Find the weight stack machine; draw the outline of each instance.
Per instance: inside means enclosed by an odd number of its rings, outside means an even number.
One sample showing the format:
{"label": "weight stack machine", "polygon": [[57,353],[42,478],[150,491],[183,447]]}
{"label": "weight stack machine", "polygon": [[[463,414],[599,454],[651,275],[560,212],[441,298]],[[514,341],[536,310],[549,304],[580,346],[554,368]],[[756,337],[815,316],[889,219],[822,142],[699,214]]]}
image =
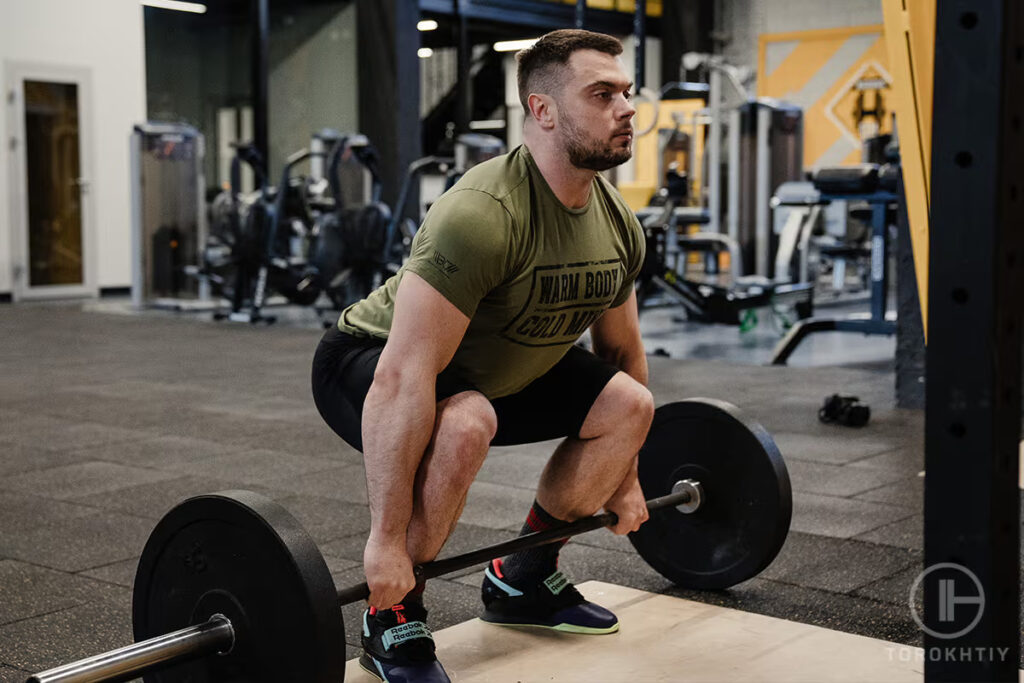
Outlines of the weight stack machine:
{"label": "weight stack machine", "polygon": [[208,284],[193,275],[201,264],[200,251],[206,239],[205,186],[203,167],[205,152],[204,136],[191,126],[171,123],[148,122],[134,126],[131,144],[132,187],[132,305],[134,309],[157,308],[176,310],[209,309],[212,305],[209,300]]}

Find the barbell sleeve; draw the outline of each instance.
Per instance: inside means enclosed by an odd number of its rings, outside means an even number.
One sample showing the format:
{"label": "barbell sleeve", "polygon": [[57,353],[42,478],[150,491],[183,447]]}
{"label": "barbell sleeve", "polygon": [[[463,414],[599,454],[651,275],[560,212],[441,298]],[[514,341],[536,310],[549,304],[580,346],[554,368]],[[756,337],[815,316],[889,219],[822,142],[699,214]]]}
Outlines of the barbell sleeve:
{"label": "barbell sleeve", "polygon": [[[414,573],[417,579],[425,580],[473,566],[523,550],[557,541],[606,526],[614,526],[618,519],[614,512],[606,512],[601,514],[587,517],[540,531],[520,536],[511,540],[481,548],[467,553],[425,563],[414,567]],[[691,501],[691,494],[689,490],[680,490],[645,502],[649,511],[665,507],[682,505]],[[340,605],[351,604],[368,598],[370,593],[368,584],[364,583],[338,590],[338,600]]]}
{"label": "barbell sleeve", "polygon": [[221,615],[214,615],[206,622],[67,664],[36,674],[27,679],[26,683],[113,683],[130,680],[148,671],[195,658],[230,651],[234,641],[234,630],[229,620]]}

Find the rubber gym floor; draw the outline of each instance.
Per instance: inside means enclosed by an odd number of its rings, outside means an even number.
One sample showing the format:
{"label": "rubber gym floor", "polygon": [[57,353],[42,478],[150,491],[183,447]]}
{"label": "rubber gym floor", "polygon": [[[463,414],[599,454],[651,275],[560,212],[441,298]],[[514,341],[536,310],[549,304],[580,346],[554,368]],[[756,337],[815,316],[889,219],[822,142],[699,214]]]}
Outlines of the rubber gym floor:
{"label": "rubber gym floor", "polygon": [[[19,304],[0,307],[0,681],[22,681],[26,674],[131,642],[130,589],[140,551],[154,524],[174,503],[189,495],[231,488],[250,488],[278,500],[305,525],[319,546],[339,587],[362,581],[360,555],[369,522],[361,459],[322,423],[309,396],[309,366],[320,332],[314,321],[301,316],[268,328],[210,322],[207,316],[131,315],[124,303],[103,301],[90,304]],[[922,567],[923,412],[894,408],[893,340],[829,334],[812,341],[794,355],[791,367],[765,367],[775,335],[766,321],[745,337],[734,328],[679,325],[665,310],[644,314],[645,344],[671,356],[650,356],[651,388],[659,404],[692,396],[715,397],[737,404],[772,432],[787,462],[794,488],[794,516],[787,544],[775,562],[757,578],[718,594],[677,590],[636,556],[627,540],[602,530],[576,537],[563,551],[561,565],[578,582],[594,580],[920,647],[922,641],[907,605],[910,586]],[[460,523],[442,554],[453,554],[515,536],[532,501],[534,487],[552,443],[493,449],[472,488]],[[478,614],[480,570],[472,569],[429,582],[426,597],[434,631],[473,619]],[[820,424],[816,415],[825,395],[837,392],[857,395],[872,408],[871,424],[861,430]],[[346,607],[347,657],[357,656],[358,607]]]}

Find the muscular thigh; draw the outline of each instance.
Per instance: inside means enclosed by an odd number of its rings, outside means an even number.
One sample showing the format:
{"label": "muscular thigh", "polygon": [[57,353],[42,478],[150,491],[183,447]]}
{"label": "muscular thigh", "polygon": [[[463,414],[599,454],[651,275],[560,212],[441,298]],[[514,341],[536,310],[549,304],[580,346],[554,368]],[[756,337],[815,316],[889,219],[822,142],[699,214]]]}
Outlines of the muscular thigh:
{"label": "muscular thigh", "polygon": [[[357,450],[362,451],[362,439],[361,432],[364,401],[373,381],[374,374],[385,344],[383,340],[353,337],[342,332],[335,327],[324,334],[317,349],[312,366],[312,390],[317,409],[327,424],[350,445]],[[437,378],[436,395],[439,402],[462,392],[473,392],[475,388],[447,367]]]}
{"label": "muscular thigh", "polygon": [[492,400],[499,425],[492,445],[514,445],[567,437],[579,437],[589,413],[607,384],[618,371],[615,367],[586,350],[573,346],[553,368],[518,393]]}
{"label": "muscular thigh", "polygon": [[[588,351],[573,346],[553,368],[518,393],[492,401],[497,420],[497,432],[492,445],[514,445],[567,437],[579,437],[598,398],[617,372],[616,368]],[[361,429],[364,399],[373,381],[373,375],[383,347],[383,340],[357,339],[332,328],[323,337],[315,355],[312,372],[313,393],[317,408],[329,426],[355,449],[362,451]],[[438,402],[464,391],[476,391],[474,387],[448,368],[437,377],[437,395]]]}

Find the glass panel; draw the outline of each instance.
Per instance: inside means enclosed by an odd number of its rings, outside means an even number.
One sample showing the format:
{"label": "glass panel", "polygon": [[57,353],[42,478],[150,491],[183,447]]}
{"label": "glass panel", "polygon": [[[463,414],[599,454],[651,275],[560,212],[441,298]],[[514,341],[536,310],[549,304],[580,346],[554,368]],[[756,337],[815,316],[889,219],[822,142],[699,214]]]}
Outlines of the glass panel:
{"label": "glass panel", "polygon": [[[206,149],[204,174],[213,195],[219,190],[218,159],[224,153],[228,164],[235,153],[228,143],[251,141],[251,127],[247,134],[240,116],[230,128],[218,128],[218,110],[225,108],[237,111],[251,102],[253,31],[251,24],[252,0],[218,0],[204,3],[209,8],[205,14],[171,11],[150,7],[144,7],[147,104],[147,118],[151,121],[172,121],[192,125],[205,135]],[[296,48],[275,39],[282,20],[272,17],[273,68]],[[287,130],[294,123],[277,117],[275,125]],[[277,165],[271,182],[277,183],[281,167]],[[306,145],[314,127],[304,129]],[[286,2],[281,5],[307,4]],[[242,186],[253,188],[251,182]],[[275,8],[280,3],[270,2]]]}
{"label": "glass panel", "polygon": [[28,202],[29,285],[74,285],[83,283],[83,253],[81,216],[78,99],[77,84],[25,81],[24,86]]}

